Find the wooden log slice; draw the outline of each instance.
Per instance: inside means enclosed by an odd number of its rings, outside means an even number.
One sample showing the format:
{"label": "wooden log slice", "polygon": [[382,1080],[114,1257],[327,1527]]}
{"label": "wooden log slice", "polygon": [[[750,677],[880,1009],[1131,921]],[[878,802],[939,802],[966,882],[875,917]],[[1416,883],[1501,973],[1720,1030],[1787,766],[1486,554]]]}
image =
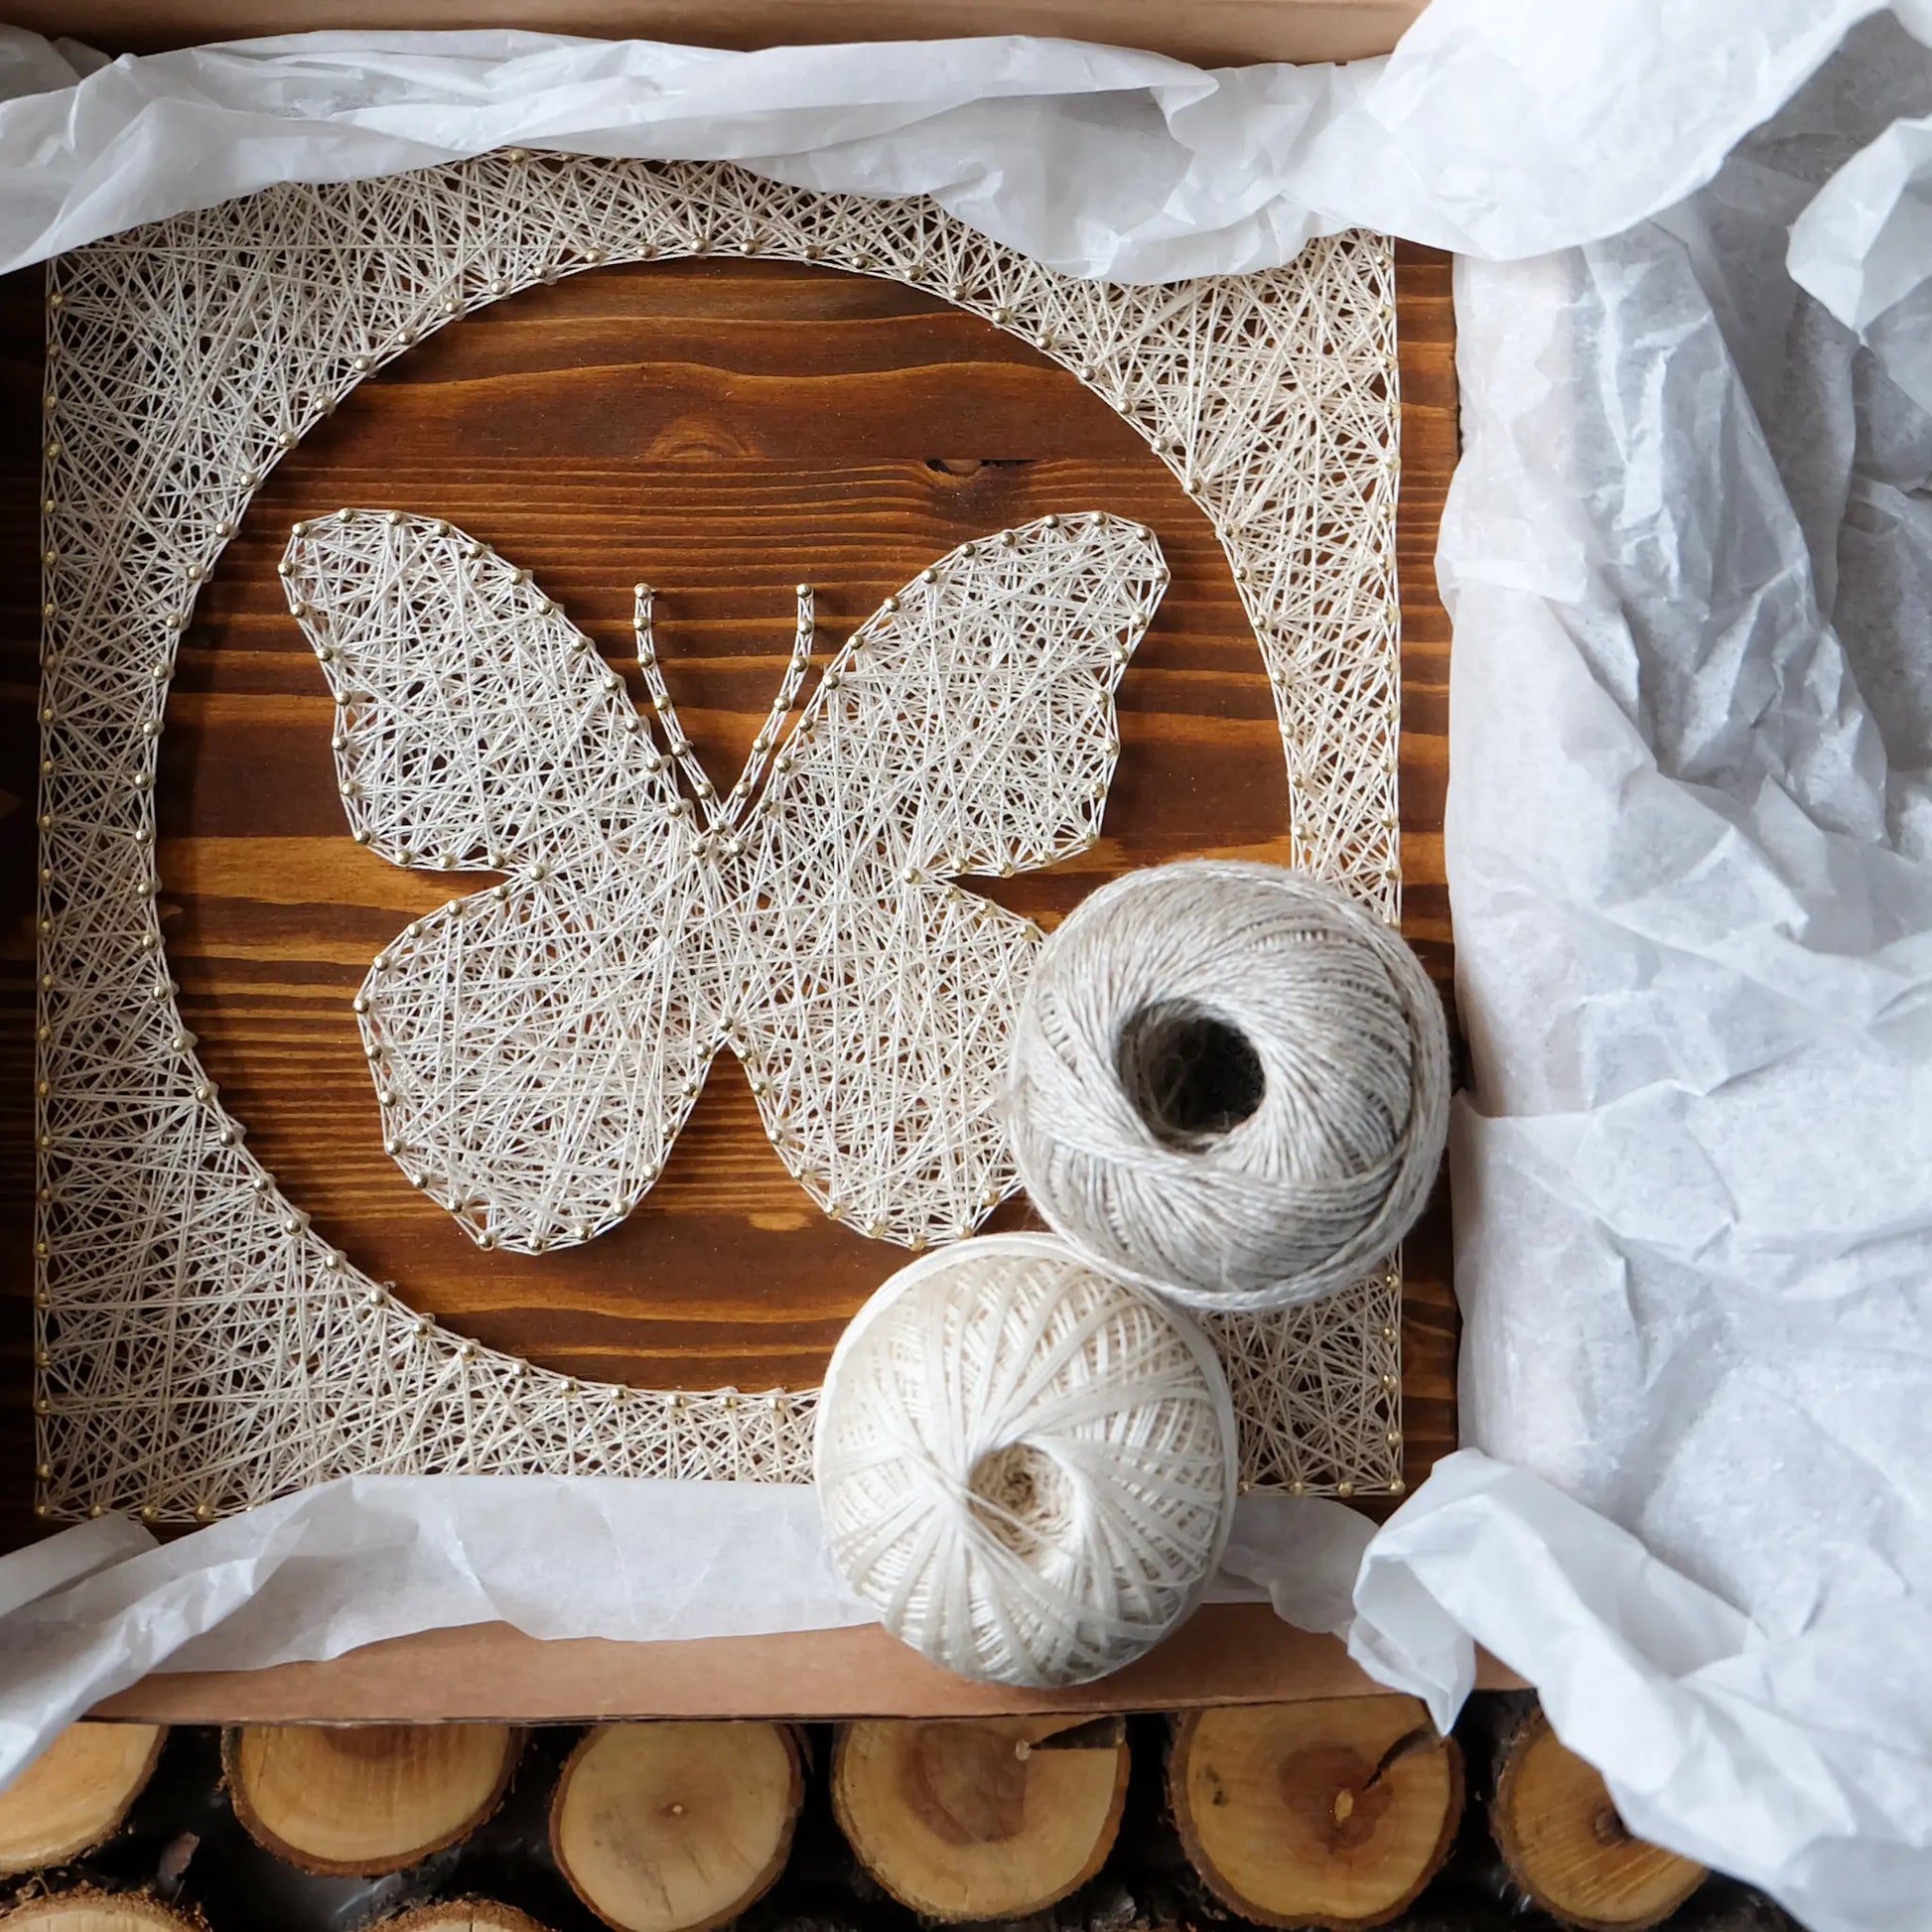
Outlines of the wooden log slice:
{"label": "wooden log slice", "polygon": [[108,1894],[88,1887],[27,1900],[0,1914],[0,1923],[9,1932],[207,1932],[203,1921],[139,1894]]}
{"label": "wooden log slice", "polygon": [[152,1774],[167,1734],[164,1725],[81,1723],[69,1726],[0,1796],[0,1877],[59,1864],[100,1846],[117,1831]]}
{"label": "wooden log slice", "polygon": [[1421,1703],[1413,1698],[1375,1696],[1214,1710],[1186,1715],[1176,1724],[1169,1764],[1170,1801],[1187,1857],[1209,1889],[1234,1912],[1269,1926],[1333,1928],[1337,1932],[1384,1924],[1413,1903],[1447,1857],[1464,1803],[1461,1756],[1453,1740],[1438,1737]]}
{"label": "wooden log slice", "polygon": [[1131,1757],[1119,1720],[1086,1725],[1063,1717],[935,1722],[858,1722],[840,1727],[832,1761],[832,1799],[836,1818],[861,1864],[899,1902],[928,1919],[965,1921],[1024,1917],[1051,1905],[1096,1873],[1114,1844],[1127,1786]]}
{"label": "wooden log slice", "polygon": [[1627,1830],[1598,1772],[1560,1742],[1539,1709],[1502,1738],[1489,1822],[1496,1846],[1517,1884],[1534,1903],[1578,1932],[1638,1932],[1668,1919],[1709,1875],[1701,1864],[1636,1838]]}
{"label": "wooden log slice", "polygon": [[665,1722],[604,1725],[588,1733],[565,1764],[552,1802],[550,1836],[555,1863],[586,1905],[617,1932],[705,1932],[734,1918],[766,1891],[784,1867],[804,1788],[797,1741],[788,1725],[748,1722]]}
{"label": "wooden log slice", "polygon": [[370,1877],[398,1870],[466,1837],[494,1812],[506,1786],[521,1744],[521,1733],[504,1725],[454,1724],[415,1725],[244,1725],[223,1731],[222,1760],[234,1814],[251,1836],[274,1855],[314,1874]]}
{"label": "wooden log slice", "polygon": [[373,1932],[547,1932],[540,1923],[513,1907],[492,1900],[463,1899],[418,1906],[381,1922]]}

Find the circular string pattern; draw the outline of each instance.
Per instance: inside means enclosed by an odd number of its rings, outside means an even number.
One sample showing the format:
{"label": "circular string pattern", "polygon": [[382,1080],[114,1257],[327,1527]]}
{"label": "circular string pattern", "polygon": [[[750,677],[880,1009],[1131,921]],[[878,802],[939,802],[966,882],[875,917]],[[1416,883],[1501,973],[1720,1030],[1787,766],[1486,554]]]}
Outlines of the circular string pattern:
{"label": "circular string pattern", "polygon": [[1438,1172],[1447,1131],[1449,1053],[1441,1003],[1417,959],[1393,930],[1338,890],[1311,876],[1261,864],[1197,861],[1128,875],[1091,896],[1051,937],[1038,959],[1018,1024],[1009,1095],[1009,1129],[1025,1187],[1049,1225],[1097,1267],[1196,1310],[1257,1312],[1311,1301],[1357,1281],[1391,1253],[1419,1215]]}
{"label": "circular string pattern", "polygon": [[[256,1157],[207,1072],[176,995],[160,914],[155,781],[177,653],[258,486],[340,401],[453,321],[558,277],[613,264],[743,254],[882,277],[939,298],[1027,343],[1118,413],[1196,504],[1231,565],[1278,714],[1299,856],[1383,910],[1397,907],[1397,358],[1391,247],[1364,232],[1321,237],[1278,270],[1144,288],[1062,277],[982,237],[922,198],[881,201],[788,187],[726,165],[626,162],[513,151],[357,183],[286,184],[64,255],[49,271],[43,524],[35,1387],[38,1509],[60,1521],[124,1507],[161,1522],[203,1522],[348,1472],[537,1472],[797,1482],[807,1474],[813,1390],[646,1390],[559,1375],[446,1330],[333,1245]],[[1393,1270],[1315,1308],[1212,1322],[1243,1418],[1247,1480],[1257,1486],[1360,1494],[1400,1484],[1399,1281]],[[990,1122],[1006,1077],[1002,1054],[983,1093]]]}
{"label": "circular string pattern", "polygon": [[1101,1275],[1044,1235],[995,1235],[962,1242],[924,1257],[891,1277],[847,1327],[819,1394],[813,1468],[832,1558],[848,1585],[878,1608],[886,1628],[935,1662],[968,1678],[1032,1687],[1071,1686],[1108,1675],[1148,1649],[1186,1617],[1216,1568],[1228,1531],[1237,1478],[1236,1431],[1226,1380],[1210,1344],[1187,1322],[1143,1292]]}

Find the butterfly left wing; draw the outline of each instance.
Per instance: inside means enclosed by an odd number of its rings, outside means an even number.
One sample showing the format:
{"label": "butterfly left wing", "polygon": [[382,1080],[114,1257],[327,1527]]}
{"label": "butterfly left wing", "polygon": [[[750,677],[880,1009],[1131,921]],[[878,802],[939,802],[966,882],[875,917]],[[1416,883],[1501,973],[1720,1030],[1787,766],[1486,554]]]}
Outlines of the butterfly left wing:
{"label": "butterfly left wing", "polygon": [[355,1002],[382,1112],[384,1144],[417,1187],[448,1210],[480,1245],[532,1254],[588,1241],[621,1222],[652,1186],[699,1093],[716,1050],[718,1022],[702,951],[692,941],[714,910],[703,869],[689,858],[690,833],[676,826],[648,865],[622,849],[586,852],[556,870],[540,865],[413,922],[378,956]]}
{"label": "butterfly left wing", "polygon": [[443,871],[505,870],[512,876],[411,923],[380,955],[355,1000],[388,1152],[482,1245],[531,1253],[590,1239],[622,1218],[651,1185],[702,1084],[719,1040],[709,938],[717,882],[698,861],[690,816],[620,677],[530,576],[449,523],[394,511],[346,510],[298,526],[282,566],[292,606],[317,652],[339,708],[334,739],[345,805],[356,840],[395,864]]}
{"label": "butterfly left wing", "polygon": [[678,811],[676,784],[619,678],[585,634],[523,570],[450,523],[400,512],[346,509],[296,526],[280,569],[292,609],[316,652],[338,708],[334,743],[345,809],[357,842],[403,868],[501,871],[605,845],[613,835],[650,836]]}
{"label": "butterfly left wing", "polygon": [[747,1064],[766,1128],[787,1166],[827,1211],[873,1235],[913,1247],[966,1234],[1016,1183],[999,1110],[1013,1019],[1041,934],[1032,922],[950,883],[959,876],[1015,873],[1048,865],[1094,842],[1118,751],[1113,693],[1169,579],[1153,533],[1127,520],[1095,513],[1042,520],[957,550],[886,603],[836,659],[772,768],[748,841],[742,954],[729,975],[742,1000],[733,1045]]}

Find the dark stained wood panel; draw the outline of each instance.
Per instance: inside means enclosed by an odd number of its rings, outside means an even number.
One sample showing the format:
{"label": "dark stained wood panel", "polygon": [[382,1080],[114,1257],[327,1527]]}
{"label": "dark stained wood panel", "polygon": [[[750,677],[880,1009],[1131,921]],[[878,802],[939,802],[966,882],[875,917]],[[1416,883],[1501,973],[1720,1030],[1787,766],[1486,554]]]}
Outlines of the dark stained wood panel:
{"label": "dark stained wood panel", "polygon": [[[1398,772],[1404,881],[1402,929],[1431,972],[1454,1020],[1452,931],[1443,849],[1444,812],[1449,775],[1449,621],[1438,595],[1435,562],[1439,525],[1458,447],[1450,256],[1401,242],[1396,249],[1401,399],[1401,473],[1397,538],[1402,626],[1402,707]],[[1406,1244],[1403,1326],[1405,1431],[1404,1479],[1414,1489],[1437,1458],[1457,1447],[1455,1383],[1459,1323],[1452,1288],[1452,1252],[1446,1173],[1425,1216]]]}
{"label": "dark stained wood panel", "polygon": [[[1063,867],[979,888],[1050,922],[1101,880],[1129,867],[1202,853],[1288,860],[1288,802],[1279,738],[1256,647],[1209,525],[1132,430],[1058,368],[989,326],[897,285],[785,265],[735,260],[603,270],[528,292],[448,329],[358,391],[275,472],[204,594],[171,699],[159,789],[164,931],[205,1062],[282,1185],[354,1260],[452,1327],[571,1373],[661,1386],[811,1384],[848,1314],[903,1256],[824,1220],[781,1170],[734,1062],[719,1063],[660,1182],[622,1229],[538,1260],[479,1252],[385,1158],[349,1001],[372,956],[408,918],[446,900],[453,882],[393,869],[346,839],[328,746],[331,704],[274,573],[291,521],[351,502],[448,517],[536,574],[641,696],[628,631],[632,582],[655,584],[658,647],[680,716],[715,779],[734,776],[784,668],[796,580],[815,584],[823,657],[889,593],[953,544],[1049,511],[1102,507],[1154,525],[1174,580],[1121,690],[1123,753],[1100,847]],[[0,1192],[8,1313],[0,1337],[0,1498],[22,1503],[27,1462],[31,822],[33,749],[39,276],[0,290],[0,373],[8,415],[0,455]],[[1449,634],[1432,581],[1435,528],[1455,443],[1447,258],[1405,249],[1399,275],[1405,406],[1403,494],[1405,927],[1446,989],[1451,952],[1441,852]],[[1410,1482],[1453,1443],[1454,1317],[1442,1204],[1412,1243],[1405,1329]]]}

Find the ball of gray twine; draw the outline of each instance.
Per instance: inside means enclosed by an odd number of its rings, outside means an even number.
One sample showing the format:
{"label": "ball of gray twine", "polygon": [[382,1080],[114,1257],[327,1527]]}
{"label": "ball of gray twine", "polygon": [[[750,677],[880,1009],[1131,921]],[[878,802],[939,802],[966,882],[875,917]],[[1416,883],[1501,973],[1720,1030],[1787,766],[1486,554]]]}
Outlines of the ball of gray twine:
{"label": "ball of gray twine", "polygon": [[1131,873],[1091,896],[1048,940],[1035,964],[1017,1027],[1008,1099],[1008,1126],[1024,1184],[1048,1225],[1094,1266],[1198,1311],[1261,1311],[1312,1301],[1370,1273],[1415,1222],[1437,1174],[1448,1128],[1449,1050],[1442,1005],[1414,953],[1375,913],[1313,876],[1261,864],[1199,861]]}

